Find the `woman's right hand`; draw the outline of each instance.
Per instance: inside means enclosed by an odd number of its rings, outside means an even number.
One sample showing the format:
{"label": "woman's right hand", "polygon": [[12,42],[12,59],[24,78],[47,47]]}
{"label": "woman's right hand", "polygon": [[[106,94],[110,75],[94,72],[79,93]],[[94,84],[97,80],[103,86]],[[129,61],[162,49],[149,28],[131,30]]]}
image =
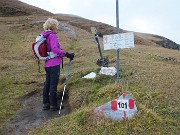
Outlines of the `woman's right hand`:
{"label": "woman's right hand", "polygon": [[65,56],[70,59],[71,62],[74,58],[75,54],[74,53],[70,53],[66,52]]}

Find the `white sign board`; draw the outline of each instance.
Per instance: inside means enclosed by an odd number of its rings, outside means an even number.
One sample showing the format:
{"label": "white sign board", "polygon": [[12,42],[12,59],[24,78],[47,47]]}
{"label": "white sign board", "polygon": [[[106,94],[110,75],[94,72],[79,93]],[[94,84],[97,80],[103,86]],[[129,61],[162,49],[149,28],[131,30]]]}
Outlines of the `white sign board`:
{"label": "white sign board", "polygon": [[134,48],[134,34],[133,32],[129,32],[127,33],[122,33],[110,35],[104,35],[103,38],[104,50],[106,50],[117,49],[115,50],[122,48]]}
{"label": "white sign board", "polygon": [[100,74],[109,75],[113,76],[116,75],[117,72],[115,67],[101,67],[101,69],[99,73]]}

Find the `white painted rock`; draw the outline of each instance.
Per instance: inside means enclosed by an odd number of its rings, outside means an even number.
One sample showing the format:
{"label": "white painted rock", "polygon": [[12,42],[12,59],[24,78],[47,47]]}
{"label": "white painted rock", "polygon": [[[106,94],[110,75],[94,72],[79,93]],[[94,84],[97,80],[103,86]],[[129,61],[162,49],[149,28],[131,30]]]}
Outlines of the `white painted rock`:
{"label": "white painted rock", "polygon": [[111,101],[99,107],[95,108],[94,113],[95,116],[103,117],[107,119],[118,120],[124,120],[132,118],[137,112],[138,111],[134,100],[133,100],[131,96],[125,93],[123,93],[118,99]]}

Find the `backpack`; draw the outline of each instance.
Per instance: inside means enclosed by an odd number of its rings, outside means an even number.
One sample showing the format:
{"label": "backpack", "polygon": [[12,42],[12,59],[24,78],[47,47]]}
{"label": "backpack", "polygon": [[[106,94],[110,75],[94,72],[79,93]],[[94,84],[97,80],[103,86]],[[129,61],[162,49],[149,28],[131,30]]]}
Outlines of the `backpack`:
{"label": "backpack", "polygon": [[36,41],[32,44],[32,50],[36,59],[37,59],[39,68],[39,73],[40,71],[40,61],[45,61],[50,59],[53,58],[57,57],[58,55],[53,53],[53,52],[47,50],[47,45],[45,41],[46,41],[46,39],[49,35],[46,37],[44,37],[41,33],[38,37],[37,35]]}
{"label": "backpack", "polygon": [[54,53],[47,50],[47,46],[46,41],[45,43],[47,36],[46,38],[41,34],[38,36],[37,36],[36,40],[37,41],[32,44],[32,48],[34,55],[38,60],[42,60],[45,61],[49,59],[57,57],[59,55],[54,54]]}

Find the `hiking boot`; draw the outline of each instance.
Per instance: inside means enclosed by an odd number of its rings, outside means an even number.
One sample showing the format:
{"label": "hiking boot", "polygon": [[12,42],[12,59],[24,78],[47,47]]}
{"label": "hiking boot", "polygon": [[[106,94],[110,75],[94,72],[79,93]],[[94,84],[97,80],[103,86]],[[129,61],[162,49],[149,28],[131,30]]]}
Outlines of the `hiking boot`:
{"label": "hiking boot", "polygon": [[44,104],[43,105],[43,110],[49,110],[50,108],[50,104],[48,103]]}
{"label": "hiking boot", "polygon": [[[50,110],[52,111],[56,111],[60,109],[60,105],[56,105],[58,106],[50,106]],[[65,107],[62,105],[61,108],[62,109]]]}
{"label": "hiking boot", "polygon": [[59,106],[58,105],[56,106],[50,106],[50,110],[53,111],[59,110]]}

